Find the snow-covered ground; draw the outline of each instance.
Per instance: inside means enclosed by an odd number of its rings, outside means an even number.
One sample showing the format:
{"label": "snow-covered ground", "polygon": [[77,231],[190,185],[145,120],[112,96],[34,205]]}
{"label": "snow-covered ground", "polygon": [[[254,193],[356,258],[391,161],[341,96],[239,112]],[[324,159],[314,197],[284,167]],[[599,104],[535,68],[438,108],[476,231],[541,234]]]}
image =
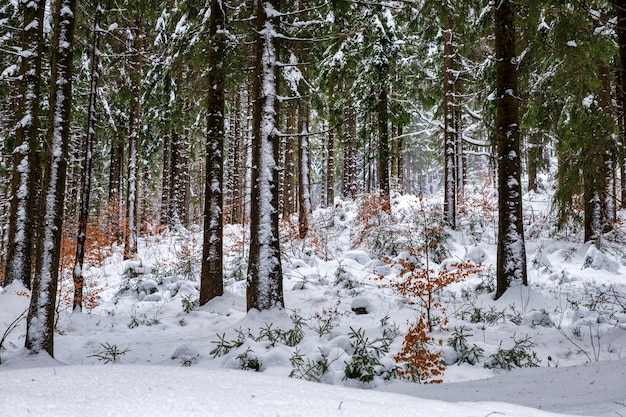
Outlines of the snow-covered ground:
{"label": "snow-covered ground", "polygon": [[[620,230],[604,240],[599,249],[553,233],[546,218],[546,198],[529,199],[526,223],[530,287],[515,285],[500,299],[493,301],[493,269],[496,260],[492,215],[483,210],[467,211],[458,232],[452,232],[445,245],[445,256],[406,253],[406,247],[419,245],[430,220],[430,209],[411,197],[396,197],[393,217],[368,217],[372,227],[365,227],[358,203],[344,203],[333,209],[317,211],[310,239],[305,242],[287,239],[292,232],[284,225],[285,310],[245,313],[245,234],[237,227],[227,227],[227,283],[225,295],[200,308],[193,304],[197,297],[201,232],[181,230],[143,239],[138,259],[126,262],[116,251],[90,272],[92,288],[100,288],[96,304],[80,314],[70,314],[64,294],[70,293],[69,282],[65,283],[55,339],[55,359],[43,355],[31,356],[23,348],[26,320],[18,321],[15,329],[7,333],[0,356],[0,415],[14,416],[135,415],[357,416],[402,414],[430,416],[543,416],[553,412],[573,415],[626,416],[626,247]],[[401,263],[414,256],[428,261],[434,277],[445,266],[466,259],[483,265],[481,271],[434,293],[439,306],[432,306],[433,342],[428,348],[446,362],[442,385],[428,385],[409,382],[395,377],[404,364],[393,359],[402,348],[405,334],[423,311],[417,298],[401,295],[392,284],[400,279]],[[15,283],[0,291],[0,333],[28,308],[28,292]]]}
{"label": "snow-covered ground", "polygon": [[350,416],[377,417],[391,415],[406,415],[436,417],[501,415],[506,416],[547,417],[555,414],[503,402],[473,402],[453,403],[398,394],[331,386],[258,373],[230,370],[214,370],[141,365],[121,365],[97,368],[84,366],[64,366],[4,371],[2,375],[2,396],[0,400],[0,411],[7,416],[185,416],[227,416],[231,417],[268,416]]}

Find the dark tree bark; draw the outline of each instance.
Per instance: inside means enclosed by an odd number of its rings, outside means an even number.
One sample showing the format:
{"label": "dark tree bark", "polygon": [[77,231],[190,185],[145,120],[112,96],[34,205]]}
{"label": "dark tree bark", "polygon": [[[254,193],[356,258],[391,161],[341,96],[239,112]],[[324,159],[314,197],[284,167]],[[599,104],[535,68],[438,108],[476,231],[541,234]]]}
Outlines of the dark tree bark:
{"label": "dark tree bark", "polygon": [[601,155],[595,155],[587,158],[583,171],[583,181],[584,217],[584,241],[586,242],[597,238],[601,232],[602,226],[602,197],[603,173],[601,169],[597,169],[601,166],[602,160]]}
{"label": "dark tree bark", "polygon": [[453,59],[454,51],[452,41],[452,22],[447,14],[445,18],[444,39],[444,64],[443,85],[444,101],[443,105],[444,111],[444,219],[448,227],[453,229],[456,228],[456,137],[454,114],[454,90]]}
{"label": "dark tree bark", "polygon": [[298,139],[297,135],[298,131],[297,105],[291,104],[286,109],[286,134],[284,137],[284,171],[283,204],[283,217],[288,220],[296,211],[297,196],[296,192],[297,186],[297,157],[298,151],[297,147]]}
{"label": "dark tree bark", "polygon": [[334,206],[334,186],[335,178],[334,174],[335,156],[334,151],[335,133],[336,131],[334,110],[331,108],[329,112],[330,125],[326,145],[327,154],[326,163],[326,182],[325,187],[326,191],[325,206],[330,207]]}
{"label": "dark tree bark", "polygon": [[304,239],[308,233],[309,227],[309,216],[311,212],[310,191],[310,170],[309,147],[308,129],[309,117],[308,103],[302,102],[299,107],[298,114],[298,130],[299,134],[298,139],[299,148],[298,157],[298,170],[299,176],[298,199],[298,222],[299,226],[298,231],[300,239]]}
{"label": "dark tree bark", "polygon": [[398,121],[396,139],[394,140],[395,146],[395,161],[396,168],[395,172],[396,178],[396,182],[398,189],[402,192],[403,188],[404,178],[404,148],[405,144],[403,136],[403,123]]}
{"label": "dark tree bark", "polygon": [[43,45],[43,27],[45,0],[21,0],[19,6],[23,17],[20,62],[19,102],[16,114],[15,142],[13,152],[13,159],[7,252],[4,282],[5,286],[16,280],[22,282],[27,288],[31,288],[31,267],[33,258],[32,249],[32,237],[36,222],[35,206],[37,199],[37,186],[40,177],[37,176],[38,162],[37,154],[40,140],[39,133],[39,114],[41,106],[41,68]]}
{"label": "dark tree bark", "polygon": [[244,137],[245,123],[242,123],[242,110],[241,105],[243,92],[241,88],[234,92],[234,109],[230,114],[231,121],[230,125],[228,147],[228,184],[227,191],[229,198],[228,204],[229,210],[228,223],[243,223],[244,210],[243,210],[246,192],[245,187],[245,167],[247,154]]}
{"label": "dark tree bark", "polygon": [[81,180],[80,205],[77,236],[77,241],[73,273],[74,287],[73,311],[82,311],[83,288],[85,284],[83,270],[85,252],[85,246],[87,235],[87,226],[89,214],[89,209],[93,161],[92,152],[95,134],[95,124],[97,119],[96,110],[97,88],[99,76],[99,55],[100,23],[102,18],[103,12],[101,1],[97,0],[94,12],[93,38],[92,42],[89,101],[87,116],[87,132],[84,144],[84,149]]}
{"label": "dark tree bark", "polygon": [[125,257],[131,258],[137,255],[138,209],[138,169],[139,159],[138,155],[139,139],[141,127],[141,89],[143,60],[142,56],[143,46],[143,20],[141,15],[141,11],[137,11],[135,17],[134,24],[135,24],[132,50],[130,55],[132,102],[132,107],[130,112],[129,125],[128,150],[129,154],[128,175],[127,214],[127,223],[128,225],[126,234]]}
{"label": "dark tree bark", "polygon": [[125,143],[123,130],[118,130],[112,140],[110,154],[109,179],[108,211],[109,219],[109,224],[112,233],[115,237],[118,244],[122,244],[124,239],[124,217],[123,178],[124,143]]}
{"label": "dark tree bark", "polygon": [[375,145],[372,133],[373,117],[372,112],[366,111],[363,117],[363,125],[365,133],[365,143],[366,141],[364,156],[364,162],[366,169],[363,169],[363,182],[366,186],[365,191],[367,194],[371,194],[376,190],[377,172],[378,168],[377,163],[377,156],[374,151],[378,149]]}
{"label": "dark tree bark", "polygon": [[389,132],[388,101],[387,90],[385,86],[380,86],[378,91],[377,104],[378,130],[379,135],[377,164],[378,184],[381,202],[386,211],[391,209],[390,198],[389,165],[390,158],[389,153]]}
{"label": "dark tree bark", "polygon": [[609,227],[614,220],[614,205],[612,201],[613,191],[608,189],[611,185],[613,173],[608,135],[604,131],[610,119],[608,115],[611,107],[609,70],[605,63],[599,62],[598,67],[598,78],[600,82],[600,90],[598,94],[597,106],[590,110],[594,113],[590,115],[595,122],[594,129],[600,133],[587,141],[581,155],[583,176],[584,221],[585,241],[596,239],[603,231],[603,227]]}
{"label": "dark tree bark", "polygon": [[460,108],[457,108],[455,112],[456,120],[455,124],[456,130],[456,199],[455,212],[462,210],[464,197],[465,181],[465,167],[466,163],[464,149],[462,117],[462,113]]}
{"label": "dark tree bark", "polygon": [[[616,221],[617,215],[617,205],[615,197],[615,182],[612,137],[612,135],[603,134],[601,138],[602,145],[601,150],[604,184],[602,192],[602,227],[606,230],[611,230]],[[607,121],[601,123],[600,128],[605,129],[610,124],[613,119],[613,105],[611,95],[611,76],[609,66],[604,62],[600,62],[598,67],[601,91],[598,96],[598,104],[600,108],[601,117]]]}
{"label": "dark tree bark", "polygon": [[72,95],[73,42],[76,10],[76,0],[56,0],[54,7],[54,31],[52,49],[52,64],[49,123],[47,137],[47,143],[50,148],[50,153],[47,162],[42,190],[44,195],[41,206],[44,221],[42,222],[40,236],[43,242],[37,254],[36,270],[27,322],[25,347],[36,353],[44,350],[53,357],[54,353],[53,336],[57,286],[59,270],[67,161],[71,121]]}
{"label": "dark tree bark", "polygon": [[[170,195],[168,199],[169,215],[170,224],[177,225],[186,225],[188,218],[188,189],[189,185],[188,166],[188,150],[189,146],[188,137],[188,129],[184,128],[182,133],[177,131],[177,122],[172,122],[171,139],[170,168]],[[185,105],[181,111],[182,115],[188,110]]]}
{"label": "dark tree bark", "polygon": [[539,169],[538,164],[542,152],[542,148],[537,139],[537,135],[541,134],[537,132],[535,133],[531,133],[528,137],[527,150],[527,169],[528,187],[528,191],[537,192],[538,188],[537,179]]}
{"label": "dark tree bark", "polygon": [[343,185],[343,197],[353,199],[357,196],[357,159],[356,154],[357,132],[357,125],[352,103],[348,103],[344,109],[344,113],[346,128],[343,130],[344,134],[344,148]]}
{"label": "dark tree bark", "polygon": [[210,300],[223,294],[223,183],[224,119],[225,109],[224,86],[225,82],[224,57],[226,48],[224,7],[221,0],[211,0],[211,11],[209,25],[209,35],[211,39],[207,59],[211,66],[207,75],[208,92],[207,103],[206,167],[203,249],[200,295],[200,305],[204,305]]}
{"label": "dark tree bark", "polygon": [[[252,159],[250,215],[250,241],[249,262],[247,276],[247,309],[265,310],[284,306],[279,234],[278,189],[278,161],[279,139],[276,129],[277,82],[278,74],[277,59],[278,41],[275,35],[279,22],[274,11],[280,10],[277,0],[264,1],[256,0],[255,67],[252,95],[253,102],[252,131]],[[272,13],[268,15],[268,8],[272,8]]]}
{"label": "dark tree bark", "polygon": [[621,110],[620,119],[621,133],[620,138],[621,148],[619,164],[620,164],[621,188],[621,207],[626,209],[626,116],[626,0],[613,0],[614,7],[617,18],[617,23],[616,28],[619,54],[618,71],[618,84],[617,89]]}
{"label": "dark tree bark", "polygon": [[[162,147],[163,157],[162,180],[161,195],[161,201],[160,224],[163,226],[167,226],[171,225],[170,212],[169,208],[171,188],[171,156],[172,150],[171,131],[168,124],[167,129],[163,137],[163,143]],[[171,113],[169,110],[165,112],[165,120],[169,122],[171,119]]]}
{"label": "dark tree bark", "polygon": [[515,12],[513,2],[508,0],[501,0],[494,5],[496,72],[496,115],[498,170],[498,204],[499,208],[497,262],[497,286],[495,298],[499,298],[506,290],[512,281],[518,281],[527,286],[527,271],[522,212],[520,143],[518,81],[516,55],[516,31],[514,23]]}

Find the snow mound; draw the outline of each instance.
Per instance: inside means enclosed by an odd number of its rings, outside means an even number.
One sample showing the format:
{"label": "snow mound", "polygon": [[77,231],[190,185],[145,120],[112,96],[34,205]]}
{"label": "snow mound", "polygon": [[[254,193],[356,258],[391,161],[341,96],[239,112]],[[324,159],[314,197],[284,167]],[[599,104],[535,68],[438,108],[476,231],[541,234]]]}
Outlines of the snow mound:
{"label": "snow mound", "polygon": [[584,267],[590,267],[596,270],[603,270],[617,274],[619,272],[620,264],[616,261],[612,259],[607,255],[601,252],[592,244],[587,251],[585,255]]}

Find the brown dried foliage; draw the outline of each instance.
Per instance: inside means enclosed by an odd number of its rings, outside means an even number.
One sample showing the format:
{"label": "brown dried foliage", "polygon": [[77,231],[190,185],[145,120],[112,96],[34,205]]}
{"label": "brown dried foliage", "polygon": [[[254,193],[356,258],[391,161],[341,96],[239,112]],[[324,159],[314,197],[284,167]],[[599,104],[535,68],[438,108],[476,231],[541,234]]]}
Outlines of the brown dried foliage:
{"label": "brown dried foliage", "polygon": [[[468,262],[455,263],[436,271],[420,263],[400,260],[396,262],[403,268],[399,274],[400,280],[391,284],[410,304],[419,306],[422,310],[419,320],[409,331],[404,340],[402,349],[395,357],[396,362],[404,363],[404,369],[397,372],[400,377],[416,382],[430,384],[443,382],[440,378],[445,368],[441,362],[439,353],[431,352],[430,347],[437,344],[441,346],[441,340],[435,343],[435,339],[426,333],[433,331],[433,324],[432,311],[438,308],[445,317],[445,310],[435,295],[438,291],[453,283],[464,281],[468,276],[479,272],[480,267]],[[442,327],[447,325],[448,319],[444,318],[440,324]],[[415,259],[420,251],[413,250],[412,254]]]}
{"label": "brown dried foliage", "polygon": [[[60,272],[57,311],[69,308],[73,305],[74,297],[74,284],[73,273],[76,250],[76,224],[65,225],[61,242],[60,261]],[[87,225],[84,265],[101,266],[105,258],[111,255],[111,246],[116,238],[111,233],[111,229],[107,227],[108,220],[97,217]],[[90,311],[99,305],[98,298],[103,289],[94,277],[86,277],[83,294],[83,307]]]}
{"label": "brown dried foliage", "polygon": [[404,364],[404,368],[398,371],[398,376],[409,381],[427,384],[436,384],[444,382],[441,378],[445,369],[441,361],[439,353],[433,352],[429,349],[433,345],[442,345],[441,340],[435,343],[435,339],[427,334],[427,330],[428,324],[423,313],[416,325],[412,326],[405,338],[403,344],[402,349],[394,358],[395,362]]}
{"label": "brown dried foliage", "polygon": [[366,242],[369,234],[382,226],[388,219],[391,212],[390,202],[386,199],[382,199],[378,196],[369,194],[363,197],[363,201],[359,208],[357,215],[357,220],[360,225],[362,225],[360,230],[357,234],[356,239],[353,246],[357,246]]}

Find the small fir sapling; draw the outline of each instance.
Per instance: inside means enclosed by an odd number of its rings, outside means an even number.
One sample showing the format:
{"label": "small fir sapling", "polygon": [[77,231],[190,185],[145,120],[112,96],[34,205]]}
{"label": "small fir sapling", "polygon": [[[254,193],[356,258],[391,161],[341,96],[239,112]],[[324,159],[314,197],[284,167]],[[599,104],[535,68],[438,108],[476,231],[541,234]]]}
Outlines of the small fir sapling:
{"label": "small fir sapling", "polygon": [[515,368],[538,367],[541,361],[537,358],[536,354],[532,349],[535,345],[529,336],[519,339],[517,339],[514,334],[512,337],[514,344],[512,348],[508,349],[502,349],[501,343],[497,352],[489,356],[484,365],[485,368],[510,370]]}
{"label": "small fir sapling", "polygon": [[130,351],[130,347],[120,351],[116,344],[112,345],[107,342],[103,343],[99,343],[103,350],[98,351],[88,357],[94,357],[106,364],[112,363],[116,363],[120,358]]}
{"label": "small fir sapling", "polygon": [[380,360],[385,355],[389,352],[389,347],[393,339],[385,335],[381,338],[377,338],[371,341],[366,337],[365,332],[361,329],[355,330],[351,327],[351,331],[348,335],[350,339],[350,347],[348,351],[351,355],[350,360],[345,362],[344,376],[343,380],[354,379],[364,383],[369,383],[378,375],[382,374],[384,367]]}
{"label": "small fir sapling", "polygon": [[321,383],[326,375],[329,371],[331,362],[325,354],[320,350],[319,357],[315,359],[305,358],[297,348],[294,353],[289,359],[294,369],[290,372],[289,376],[292,378],[303,379],[309,381]]}
{"label": "small fir sapling", "polygon": [[459,328],[455,328],[447,342],[448,346],[452,347],[458,355],[456,362],[459,366],[462,363],[467,363],[471,365],[476,365],[480,360],[484,353],[485,350],[473,343],[471,347],[468,343],[467,338],[473,336],[472,334],[467,332],[467,330],[463,325]]}
{"label": "small fir sapling", "polygon": [[257,372],[261,371],[263,364],[261,360],[256,356],[249,346],[246,351],[238,355],[236,358],[240,363],[241,369],[246,370],[253,370]]}

